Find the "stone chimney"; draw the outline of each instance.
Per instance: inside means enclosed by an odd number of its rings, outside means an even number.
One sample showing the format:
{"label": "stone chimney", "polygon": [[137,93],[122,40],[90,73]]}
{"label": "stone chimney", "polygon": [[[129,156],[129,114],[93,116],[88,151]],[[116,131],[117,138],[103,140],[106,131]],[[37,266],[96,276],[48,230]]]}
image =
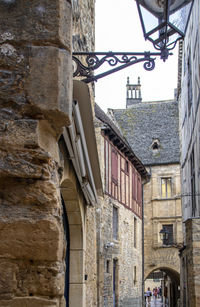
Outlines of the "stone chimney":
{"label": "stone chimney", "polygon": [[129,77],[127,77],[127,83],[126,87],[127,91],[126,102],[126,108],[130,108],[135,104],[142,102],[141,91],[140,77],[138,77],[138,83],[136,84],[130,84],[129,81]]}

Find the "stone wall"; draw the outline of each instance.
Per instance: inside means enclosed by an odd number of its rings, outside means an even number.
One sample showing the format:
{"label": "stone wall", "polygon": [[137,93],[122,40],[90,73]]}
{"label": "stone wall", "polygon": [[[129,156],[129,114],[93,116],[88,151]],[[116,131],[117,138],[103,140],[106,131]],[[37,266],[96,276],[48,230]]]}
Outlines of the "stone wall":
{"label": "stone wall", "polygon": [[[181,251],[181,281],[181,304],[184,306],[199,306],[200,303],[199,298],[199,256],[199,234],[200,198],[200,129],[199,131],[200,123],[200,1],[194,0],[193,8],[183,45],[182,60],[181,58],[182,68],[181,89],[179,97],[180,115],[180,127],[181,149],[181,170],[182,192],[183,199],[182,204],[184,235],[184,250]],[[195,186],[192,190],[192,175],[195,181]],[[194,161],[193,166],[190,162],[193,155]]]}
{"label": "stone wall", "polygon": [[0,5],[0,31],[1,43],[0,48],[1,84],[0,88],[1,94],[0,104],[1,134],[0,140],[1,160],[0,164],[1,216],[0,235],[1,239],[0,258],[0,306],[64,306],[63,294],[64,290],[64,237],[59,186],[60,179],[59,164],[59,153],[57,141],[64,125],[70,125],[70,110],[72,90],[71,52],[71,7],[70,2],[61,0],[50,3],[46,1],[34,1],[30,2],[14,1],[2,1]]}
{"label": "stone wall", "polygon": [[[113,306],[113,270],[112,272],[113,259],[117,260],[118,269],[117,278],[117,285],[118,307],[141,306],[142,280],[142,256],[141,258],[142,250],[142,235],[141,231],[142,227],[142,221],[129,210],[122,205],[110,198],[105,196],[101,208],[101,234],[100,247],[101,269],[100,267],[101,275],[101,287],[100,291],[101,301],[101,306]],[[112,223],[113,213],[113,205],[118,209],[118,240],[113,239],[113,227]],[[137,221],[137,232],[136,236],[137,240],[136,247],[134,247],[134,224],[135,222],[134,217]],[[107,242],[113,242],[115,246],[106,248]],[[109,261],[109,272],[106,272],[107,261]],[[136,267],[136,277],[134,271],[134,267]]]}
{"label": "stone wall", "polygon": [[200,276],[200,237],[199,233],[200,229],[200,218],[196,218],[198,219],[188,219],[186,223],[186,249],[183,256],[187,257],[187,283],[188,291],[186,295],[189,305],[185,305],[188,306],[199,306],[200,304],[200,288],[199,284]]}
{"label": "stone wall", "polygon": [[[180,166],[173,164],[171,165],[166,165],[152,166],[149,170],[151,177],[150,181],[144,185],[144,235],[145,279],[153,271],[163,267],[179,272],[180,272],[180,268],[178,252],[178,248],[182,243],[182,219],[181,210],[180,187]],[[164,248],[159,233],[162,228],[163,224],[173,224],[173,245]],[[162,199],[161,192],[161,178],[168,177],[172,178],[172,196],[167,199]]]}
{"label": "stone wall", "polygon": [[[12,307],[65,306],[64,294],[65,274],[65,259],[66,245],[63,224],[63,214],[60,195],[60,183],[67,177],[63,176],[63,161],[58,143],[63,127],[70,125],[72,113],[72,63],[71,59],[72,43],[72,14],[71,1],[64,0],[46,1],[5,0],[0,3],[0,126],[1,133],[0,140],[0,200],[1,208],[0,237],[1,241],[0,252],[0,305]],[[70,171],[70,177],[65,182],[63,192],[70,220],[71,234],[75,235],[71,245],[71,254],[77,256],[79,248],[81,268],[76,257],[71,257],[70,267],[76,270],[73,275],[75,283],[82,278],[82,289],[71,286],[71,294],[75,300],[69,300],[72,307],[89,306],[95,306],[96,302],[96,230],[94,208],[85,209],[84,201],[74,173]],[[80,7],[73,11],[74,33],[80,33],[81,43],[86,50],[94,47],[94,1],[80,1]],[[70,169],[71,162],[65,157],[65,168]],[[73,258],[77,260],[74,267],[72,262]],[[78,21],[74,20],[77,13],[79,16]],[[71,188],[71,181],[75,188]]]}
{"label": "stone wall", "polygon": [[[99,306],[109,307],[113,307],[113,262],[117,260],[116,286],[117,306],[122,307],[130,307],[141,306],[142,296],[142,220],[130,210],[117,201],[105,194],[103,196],[99,204],[97,211],[98,221],[97,228],[99,239],[98,238],[99,260],[98,262],[99,266]],[[104,139],[101,133],[100,123],[96,121],[96,136],[101,168],[102,180],[104,184],[104,173],[105,169],[104,156]],[[113,239],[113,205],[118,211],[118,232],[117,239]],[[134,235],[134,223],[137,223],[136,232]],[[137,242],[134,241],[136,237]]]}

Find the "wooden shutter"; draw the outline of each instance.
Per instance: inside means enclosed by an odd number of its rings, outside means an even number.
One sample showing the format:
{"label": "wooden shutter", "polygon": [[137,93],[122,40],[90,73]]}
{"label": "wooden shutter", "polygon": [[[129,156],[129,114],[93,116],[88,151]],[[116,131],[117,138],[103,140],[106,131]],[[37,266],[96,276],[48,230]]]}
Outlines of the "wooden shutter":
{"label": "wooden shutter", "polygon": [[136,175],[134,169],[132,172],[132,198],[135,199],[136,199]]}
{"label": "wooden shutter", "polygon": [[137,201],[139,205],[141,205],[142,199],[142,191],[141,184],[141,180],[139,176],[137,176]]}
{"label": "wooden shutter", "polygon": [[116,184],[118,184],[118,156],[117,151],[113,148],[112,147],[111,162],[111,171],[112,181]]}

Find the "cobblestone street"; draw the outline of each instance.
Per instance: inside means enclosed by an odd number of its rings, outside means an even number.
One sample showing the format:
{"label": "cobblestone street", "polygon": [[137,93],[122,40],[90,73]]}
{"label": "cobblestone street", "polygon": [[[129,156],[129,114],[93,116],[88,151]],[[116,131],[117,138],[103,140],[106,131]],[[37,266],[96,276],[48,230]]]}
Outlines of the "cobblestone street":
{"label": "cobblestone street", "polygon": [[149,303],[146,303],[146,307],[166,307],[169,305],[163,304],[163,303],[161,298],[154,299],[152,296],[151,301],[151,303],[147,304]]}

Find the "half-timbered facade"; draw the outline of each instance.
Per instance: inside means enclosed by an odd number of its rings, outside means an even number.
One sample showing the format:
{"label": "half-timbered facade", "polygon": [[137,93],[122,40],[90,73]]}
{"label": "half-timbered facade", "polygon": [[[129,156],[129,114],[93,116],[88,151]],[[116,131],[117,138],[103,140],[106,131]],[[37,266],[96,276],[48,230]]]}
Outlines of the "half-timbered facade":
{"label": "half-timbered facade", "polygon": [[99,205],[97,212],[97,228],[98,232],[97,239],[99,281],[99,306],[111,307],[112,306],[120,307],[133,306],[142,306],[142,300],[142,214],[142,182],[148,175],[146,169],[134,153],[120,131],[104,112],[96,104],[95,109],[96,120],[95,125],[97,143],[100,161],[101,174],[104,191],[104,195]]}
{"label": "half-timbered facade", "polygon": [[141,175],[135,167],[132,162],[130,162],[123,152],[122,152],[113,144],[112,139],[110,141],[109,135],[102,131],[102,135],[104,139],[105,165],[105,193],[135,213],[138,217],[142,218],[142,188]]}

